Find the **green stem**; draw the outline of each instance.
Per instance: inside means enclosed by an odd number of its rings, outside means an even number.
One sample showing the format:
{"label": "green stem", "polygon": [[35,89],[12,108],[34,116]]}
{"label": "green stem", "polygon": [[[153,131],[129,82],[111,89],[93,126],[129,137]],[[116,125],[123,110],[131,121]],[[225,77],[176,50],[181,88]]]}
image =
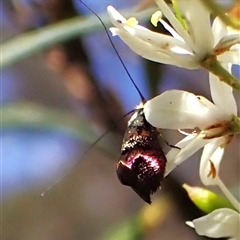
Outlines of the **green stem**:
{"label": "green stem", "polygon": [[[6,41],[0,46],[1,52],[0,67],[5,67],[22,60],[35,54],[48,48],[53,45],[64,42],[70,39],[75,38],[81,35],[84,35],[98,31],[104,29],[98,19],[94,16],[84,18],[82,17],[76,17],[43,27],[36,30],[21,34]],[[148,19],[151,14],[154,10],[152,8],[141,12],[134,15],[140,20]],[[107,27],[111,26],[110,17],[106,14],[100,16],[104,23]],[[126,15],[129,15],[129,9],[127,14],[125,10]]]}
{"label": "green stem", "polygon": [[54,183],[41,194],[41,196],[45,196],[46,193],[69,175],[72,171],[76,169],[81,160],[86,159],[88,155],[93,149],[97,149],[106,155],[110,159],[116,159],[116,150],[111,143],[115,142],[114,141],[113,135],[106,141],[95,141],[102,138],[96,138],[96,135],[92,129],[91,122],[84,118],[71,112],[67,112],[66,110],[54,109],[50,109],[40,105],[24,102],[26,103],[7,104],[1,107],[0,111],[1,125],[1,131],[6,131],[15,129],[38,130],[45,130],[59,132],[70,135],[73,138],[85,144],[89,144],[82,153],[79,157],[79,160],[74,163],[63,175],[59,180]]}
{"label": "green stem", "polygon": [[66,20],[40,28],[39,29],[27,32],[12,38],[8,40],[1,45],[1,49],[2,55],[0,65],[1,67],[5,67],[22,60],[43,50],[51,46],[60,42],[64,42],[81,34],[87,33],[89,29],[97,28],[97,24],[92,21],[94,20],[87,19],[83,19],[80,17],[76,17]]}
{"label": "green stem", "polygon": [[240,81],[234,76],[227,71],[217,60],[216,56],[212,55],[212,56],[207,57],[201,64],[202,67],[208,70],[213,74],[217,76],[218,76],[219,80],[224,82],[233,88],[240,92]]}
{"label": "green stem", "polygon": [[237,116],[233,115],[232,119],[231,120],[230,130],[232,134],[240,134],[240,118]]}
{"label": "green stem", "polygon": [[68,134],[72,136],[73,138],[90,143],[97,139],[95,135],[89,122],[85,119],[80,116],[73,114],[73,113],[58,109],[50,109],[45,107],[38,104],[29,103],[25,102],[20,103],[8,104],[1,106],[1,130],[14,129],[22,128],[33,129],[40,129],[59,130]]}
{"label": "green stem", "polygon": [[238,20],[236,19],[234,19],[228,16],[221,6],[214,1],[212,0],[202,0],[203,4],[215,15],[221,18],[221,19],[227,26],[231,26],[232,28],[239,29],[240,25]]}
{"label": "green stem", "polygon": [[57,109],[50,109],[46,107],[36,104],[24,102],[16,103],[3,105],[0,109],[1,127],[1,131],[12,129],[28,129],[45,130],[61,132],[68,135],[73,138],[77,140],[90,145],[87,149],[84,154],[88,151],[92,149],[93,146],[110,156],[116,157],[114,152],[115,148],[114,149],[110,143],[109,145],[109,140],[113,141],[114,135],[108,132],[108,138],[103,139],[96,144],[97,136],[93,129],[90,121],[86,119],[81,116],[65,110]]}

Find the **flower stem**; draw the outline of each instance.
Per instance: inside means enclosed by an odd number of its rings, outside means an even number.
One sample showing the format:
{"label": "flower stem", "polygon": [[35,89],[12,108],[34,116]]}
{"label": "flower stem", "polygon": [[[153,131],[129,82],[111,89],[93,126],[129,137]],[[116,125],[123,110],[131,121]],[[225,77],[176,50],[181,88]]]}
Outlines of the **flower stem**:
{"label": "flower stem", "polygon": [[217,176],[216,180],[217,180],[218,185],[222,191],[234,207],[239,213],[240,211],[240,204],[231,193],[224,184],[218,176]]}
{"label": "flower stem", "polygon": [[[202,0],[203,4],[212,12],[217,16],[221,18],[222,21],[228,26],[230,26],[236,29],[239,29],[240,25],[238,20],[230,17],[229,15],[226,15],[226,13],[223,8],[223,7],[220,6],[216,1]],[[236,7],[237,5],[239,3],[236,3]]]}
{"label": "flower stem", "polygon": [[232,120],[231,118],[231,122],[230,129],[233,134],[240,134],[240,118],[237,116],[233,115]]}
{"label": "flower stem", "polygon": [[219,77],[219,80],[224,82],[233,88],[240,92],[240,82],[236,77],[231,74],[217,61],[216,56],[212,55],[210,56],[208,56],[201,64],[202,67],[208,70],[213,74]]}

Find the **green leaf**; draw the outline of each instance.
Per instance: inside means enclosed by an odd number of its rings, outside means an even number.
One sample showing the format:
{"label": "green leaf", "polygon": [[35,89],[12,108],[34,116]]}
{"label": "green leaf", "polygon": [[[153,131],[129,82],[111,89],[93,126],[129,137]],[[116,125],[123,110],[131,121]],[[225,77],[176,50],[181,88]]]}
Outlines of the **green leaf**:
{"label": "green leaf", "polygon": [[[81,116],[65,110],[50,108],[45,107],[38,104],[23,102],[22,103],[6,104],[1,107],[1,130],[25,128],[26,129],[47,129],[55,131],[61,131],[66,134],[70,135],[71,137],[90,145],[93,146],[92,144],[98,139],[98,137],[92,128],[91,123],[88,119],[86,119]],[[95,147],[102,151],[111,156],[116,157],[115,150],[112,146],[108,141],[100,141]],[[89,151],[90,149],[86,150]]]}
{"label": "green leaf", "polygon": [[[45,50],[53,45],[64,42],[82,35],[84,35],[95,32],[98,30],[103,30],[103,27],[98,19],[94,16],[90,16],[88,17],[76,17],[58,22],[26,33],[24,33],[6,41],[0,46],[1,50],[0,67],[5,67],[22,60],[44,50]],[[135,16],[139,18],[139,20],[148,19],[150,15],[154,10],[152,8],[141,12],[136,13]],[[109,15],[105,14],[100,16],[107,28],[111,25]],[[129,16],[129,9],[128,11],[122,11],[127,12]]]}

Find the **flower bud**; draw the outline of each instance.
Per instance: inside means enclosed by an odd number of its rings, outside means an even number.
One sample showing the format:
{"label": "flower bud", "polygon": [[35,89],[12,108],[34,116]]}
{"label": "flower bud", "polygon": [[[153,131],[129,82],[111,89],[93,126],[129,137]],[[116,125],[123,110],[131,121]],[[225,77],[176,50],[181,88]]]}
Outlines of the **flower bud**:
{"label": "flower bud", "polygon": [[203,188],[197,187],[192,187],[186,184],[184,184],[183,187],[187,192],[189,197],[197,207],[201,210],[206,213],[209,213],[217,209],[222,208],[229,208],[235,210],[231,203],[225,198],[213,192]]}

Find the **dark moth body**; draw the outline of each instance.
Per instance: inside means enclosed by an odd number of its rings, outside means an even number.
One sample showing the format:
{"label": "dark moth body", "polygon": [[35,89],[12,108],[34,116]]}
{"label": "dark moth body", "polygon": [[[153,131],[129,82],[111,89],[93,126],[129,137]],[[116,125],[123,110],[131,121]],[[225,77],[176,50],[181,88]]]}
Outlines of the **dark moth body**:
{"label": "dark moth body", "polygon": [[122,184],[129,186],[145,201],[150,204],[151,202],[150,195],[156,192],[160,186],[164,176],[166,163],[166,159],[165,155],[162,150],[158,140],[159,136],[159,132],[158,129],[149,124],[146,120],[144,115],[143,106],[137,108],[128,123],[127,129],[125,133],[121,150],[121,157],[117,165],[117,173],[118,177]]}

